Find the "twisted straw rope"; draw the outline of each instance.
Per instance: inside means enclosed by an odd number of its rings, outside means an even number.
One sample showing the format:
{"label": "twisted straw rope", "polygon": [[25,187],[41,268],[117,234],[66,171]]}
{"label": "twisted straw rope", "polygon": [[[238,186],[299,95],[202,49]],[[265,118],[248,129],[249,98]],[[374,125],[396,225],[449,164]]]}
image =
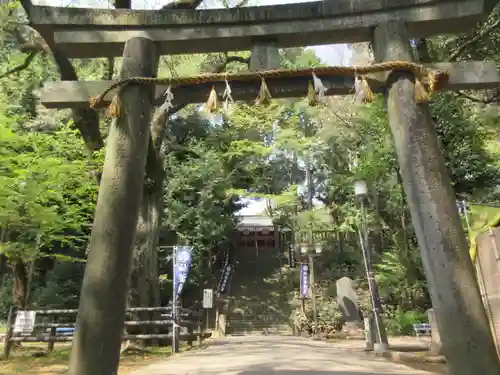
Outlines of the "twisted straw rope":
{"label": "twisted straw rope", "polygon": [[351,75],[356,76],[398,70],[404,70],[412,73],[417,77],[429,76],[430,91],[438,90],[445,84],[448,79],[447,73],[442,71],[429,69],[420,64],[404,61],[390,61],[371,65],[351,67],[339,66],[319,67],[293,70],[283,69],[278,69],[255,72],[235,73],[236,74],[224,73],[205,74],[191,77],[165,78],[141,77],[132,77],[119,80],[113,83],[99,95],[90,99],[90,107],[93,108],[97,107],[108,93],[117,88],[121,89],[130,84],[138,84],[142,85],[153,84],[168,84],[173,88],[183,85],[224,82],[239,81],[251,81],[269,78],[306,77],[314,74],[319,77],[329,75]]}

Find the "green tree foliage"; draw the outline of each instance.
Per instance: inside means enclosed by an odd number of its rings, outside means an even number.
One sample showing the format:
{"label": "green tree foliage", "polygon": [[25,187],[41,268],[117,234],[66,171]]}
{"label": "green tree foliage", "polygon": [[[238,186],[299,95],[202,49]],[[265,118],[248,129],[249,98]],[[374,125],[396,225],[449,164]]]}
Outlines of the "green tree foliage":
{"label": "green tree foliage", "polygon": [[495,164],[494,157],[486,147],[490,137],[488,133],[486,119],[482,116],[462,98],[457,98],[453,93],[440,93],[436,98],[432,106],[432,114],[435,120],[437,130],[456,193],[465,197],[469,197],[474,194],[482,193],[498,186],[500,180],[499,169]]}
{"label": "green tree foliage", "polygon": [[[191,139],[184,141],[183,146],[174,148],[168,153],[165,161],[167,178],[165,189],[165,223],[171,231],[175,232],[180,240],[200,248],[212,248],[227,240],[236,223],[234,214],[239,208],[233,197],[227,194],[237,181],[238,176],[234,170],[229,170],[227,155],[221,152],[217,144],[211,144],[210,140],[205,139]],[[207,136],[215,140],[216,134],[208,135]]]}
{"label": "green tree foliage", "polygon": [[43,308],[49,306],[54,309],[78,308],[78,303],[80,291],[80,286],[84,271],[85,263],[59,262],[54,264],[54,267],[48,271],[44,277],[38,277],[34,286],[33,299],[33,305]]}
{"label": "green tree foliage", "polygon": [[56,241],[60,243],[71,243],[76,240],[85,241],[85,238],[74,234],[83,232],[83,227],[92,221],[93,203],[96,197],[97,190],[91,176],[95,166],[85,158],[81,142],[72,131],[66,128],[50,133],[11,131],[8,121],[0,122],[0,226],[3,232],[2,253],[10,257],[24,258],[33,256],[36,240],[40,240],[39,247],[49,246]]}

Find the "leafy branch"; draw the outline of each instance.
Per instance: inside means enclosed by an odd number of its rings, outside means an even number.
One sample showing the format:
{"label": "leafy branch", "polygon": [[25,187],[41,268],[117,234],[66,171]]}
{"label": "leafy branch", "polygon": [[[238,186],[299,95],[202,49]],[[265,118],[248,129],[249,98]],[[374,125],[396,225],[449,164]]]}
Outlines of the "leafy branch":
{"label": "leafy branch", "polygon": [[462,55],[466,48],[470,46],[489,34],[496,28],[500,25],[500,18],[494,22],[487,27],[481,30],[477,35],[458,46],[450,55],[448,59],[449,63],[455,61]]}
{"label": "leafy branch", "polygon": [[4,73],[0,75],[0,79],[6,78],[7,77],[13,74],[18,73],[28,68],[40,51],[35,51],[31,53],[25,58],[24,62],[18,65],[13,68],[8,70]]}
{"label": "leafy branch", "polygon": [[477,98],[459,91],[459,92],[454,93],[458,96],[471,101],[485,105],[496,103],[500,102],[500,93],[497,92],[490,96],[485,98]]}
{"label": "leafy branch", "polygon": [[246,58],[239,56],[230,56],[229,57],[227,53],[225,53],[225,60],[221,63],[216,65],[211,69],[211,73],[220,73],[225,71],[228,64],[235,62],[241,63],[244,64],[249,65],[250,61],[250,57]]}
{"label": "leafy branch", "polygon": [[[473,37],[461,44],[454,50],[453,50],[448,59],[449,62],[457,61],[464,52],[475,43],[491,34],[494,30],[500,26],[500,18],[499,18],[486,27],[482,29]],[[496,103],[500,102],[500,94],[497,90],[494,93],[485,98],[479,98],[466,94],[463,92],[456,92],[455,94],[459,97],[467,99],[471,101],[485,105]]]}

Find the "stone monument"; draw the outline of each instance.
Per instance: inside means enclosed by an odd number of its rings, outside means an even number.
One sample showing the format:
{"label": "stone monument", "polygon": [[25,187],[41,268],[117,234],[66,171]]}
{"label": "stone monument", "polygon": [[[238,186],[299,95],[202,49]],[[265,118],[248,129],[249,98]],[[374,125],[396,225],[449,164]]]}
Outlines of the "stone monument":
{"label": "stone monument", "polygon": [[342,313],[343,319],[347,328],[358,328],[362,321],[362,316],[359,305],[358,298],[357,294],[356,294],[354,281],[348,277],[344,277],[336,281],[337,293],[337,299],[339,307]]}

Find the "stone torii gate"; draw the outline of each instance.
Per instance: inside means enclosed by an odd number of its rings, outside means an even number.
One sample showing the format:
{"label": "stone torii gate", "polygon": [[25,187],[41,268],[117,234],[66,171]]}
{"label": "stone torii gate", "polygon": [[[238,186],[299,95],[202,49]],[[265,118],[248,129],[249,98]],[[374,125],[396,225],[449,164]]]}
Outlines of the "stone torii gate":
{"label": "stone torii gate", "polygon": [[[152,77],[157,73],[157,55],[252,50],[251,70],[279,68],[278,48],[322,44],[373,41],[376,61],[413,60],[410,38],[462,32],[484,18],[495,4],[496,0],[328,0],[320,2],[222,10],[183,11],[112,10],[30,6],[26,7],[32,25],[49,43],[71,58],[111,57],[124,56],[121,78],[137,76]],[[427,105],[414,102],[414,75],[404,69],[388,73],[368,76],[373,91],[386,93],[388,115],[408,202],[420,249],[443,344],[443,349],[454,375],[500,374],[500,367],[468,253],[468,249],[456,207],[454,194]],[[111,125],[101,186],[91,238],[89,258],[81,295],[76,335],[70,369],[71,375],[109,375],[118,364],[123,315],[109,316],[117,312],[116,305],[125,307],[126,291],[137,214],[146,166],[156,160],[149,129],[152,106],[162,103],[166,85],[158,85],[154,91],[148,86],[131,85],[121,92],[122,113]],[[449,72],[448,90],[498,88],[500,78],[492,62],[463,62],[454,64],[429,64]],[[112,82],[56,82],[45,85],[41,100],[48,108],[71,108],[88,106],[89,99],[107,88]],[[269,79],[267,83],[273,98],[305,96],[310,78]],[[174,89],[176,104],[204,102],[213,83],[205,84],[184,84]],[[353,74],[321,76],[328,95],[343,95],[350,92],[354,84]],[[234,100],[247,100],[257,97],[260,82],[232,82]],[[98,252],[109,254],[106,259],[95,257]],[[216,91],[222,94],[224,87],[216,82]],[[103,98],[106,105],[116,92]],[[95,350],[101,342],[111,343]],[[116,224],[116,228],[109,228],[108,223]],[[113,281],[107,276],[114,273]],[[106,300],[114,294],[113,301]]]}

